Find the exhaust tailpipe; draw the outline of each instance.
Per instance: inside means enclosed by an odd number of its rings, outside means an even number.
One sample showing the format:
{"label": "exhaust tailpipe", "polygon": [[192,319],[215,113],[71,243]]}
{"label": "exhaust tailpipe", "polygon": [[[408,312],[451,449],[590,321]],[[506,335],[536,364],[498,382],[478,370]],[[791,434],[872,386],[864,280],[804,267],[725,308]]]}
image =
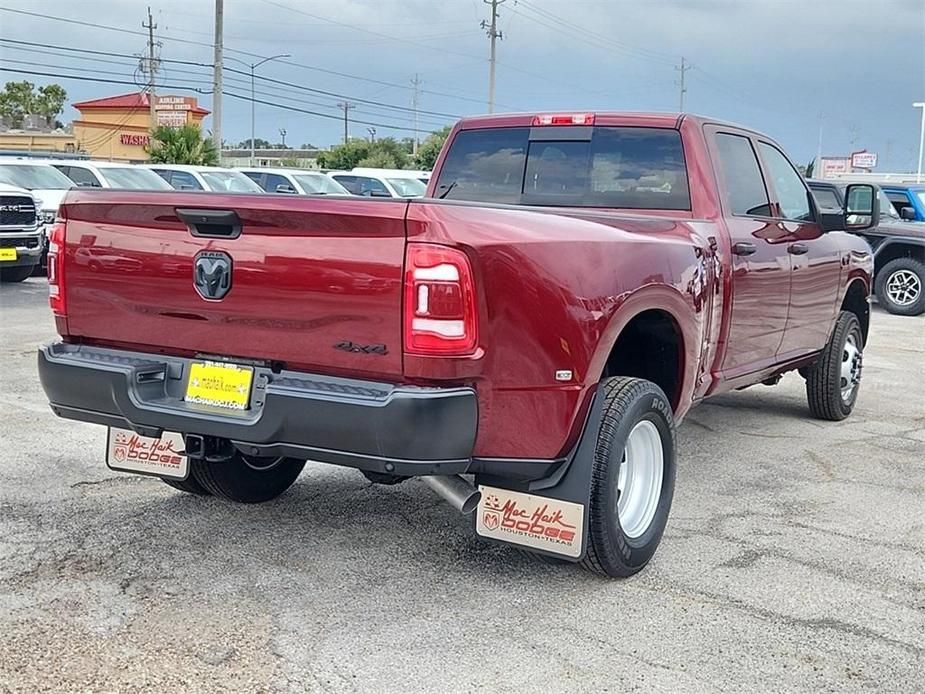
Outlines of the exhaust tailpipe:
{"label": "exhaust tailpipe", "polygon": [[470,514],[475,510],[480,499],[480,492],[470,483],[459,475],[437,475],[435,476],[422,476],[421,479],[455,508],[463,514]]}

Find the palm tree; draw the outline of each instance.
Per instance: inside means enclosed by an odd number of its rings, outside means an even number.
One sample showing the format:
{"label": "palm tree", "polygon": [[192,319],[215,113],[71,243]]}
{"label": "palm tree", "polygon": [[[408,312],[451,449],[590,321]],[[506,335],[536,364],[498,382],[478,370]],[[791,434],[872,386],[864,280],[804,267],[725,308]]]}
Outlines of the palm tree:
{"label": "palm tree", "polygon": [[152,131],[148,148],[151,163],[185,164],[213,166],[219,164],[219,153],[212,139],[204,139],[200,129],[194,125],[186,125],[180,128],[174,128],[166,126],[159,126]]}

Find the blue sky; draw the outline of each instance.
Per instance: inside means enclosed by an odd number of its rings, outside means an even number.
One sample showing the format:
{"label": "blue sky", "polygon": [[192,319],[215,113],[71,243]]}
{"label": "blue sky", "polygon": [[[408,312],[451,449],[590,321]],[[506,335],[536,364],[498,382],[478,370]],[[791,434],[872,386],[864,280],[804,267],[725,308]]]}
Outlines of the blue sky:
{"label": "blue sky", "polygon": [[[682,56],[690,63],[684,109],[750,125],[777,138],[800,164],[815,156],[821,122],[824,155],[839,155],[863,148],[881,155],[881,171],[915,168],[921,112],[911,102],[925,100],[925,0],[860,1],[796,0],[507,0],[500,8],[496,110],[678,110],[677,66]],[[368,136],[367,127],[375,127],[377,136],[412,134],[411,80],[417,73],[422,81],[420,129],[425,132],[462,116],[486,111],[488,38],[478,24],[490,14],[482,0],[225,0],[226,69],[247,71],[243,65],[280,52],[292,57],[263,65],[257,74],[291,84],[258,82],[259,99],[324,115],[314,115],[257,104],[257,136],[278,142],[281,127],[289,145],[336,143],[343,134],[337,102],[357,101],[350,115],[353,122],[350,135]],[[85,25],[0,10],[0,38],[43,44],[38,47],[0,41],[0,67],[133,82],[135,61],[129,57],[146,49],[142,26],[148,3],[131,0],[3,0],[1,7],[74,20]],[[162,58],[191,64],[164,62],[163,92],[186,94],[176,86],[209,91],[214,0],[162,0],[152,3]],[[223,138],[234,143],[250,136],[250,103],[231,95],[249,96],[249,76],[228,71],[224,99]],[[132,90],[132,86],[2,72],[0,78],[62,83],[73,102]],[[51,45],[121,54],[109,56],[53,49]],[[199,101],[209,108],[212,96],[203,93]]]}

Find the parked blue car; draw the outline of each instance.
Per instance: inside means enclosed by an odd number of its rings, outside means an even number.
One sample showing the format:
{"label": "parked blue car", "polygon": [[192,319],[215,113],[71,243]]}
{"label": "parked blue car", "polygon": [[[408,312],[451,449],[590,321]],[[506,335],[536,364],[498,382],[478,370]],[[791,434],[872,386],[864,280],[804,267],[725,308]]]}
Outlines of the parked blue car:
{"label": "parked blue car", "polygon": [[909,221],[925,222],[925,184],[893,184],[885,183],[881,187],[902,219]]}

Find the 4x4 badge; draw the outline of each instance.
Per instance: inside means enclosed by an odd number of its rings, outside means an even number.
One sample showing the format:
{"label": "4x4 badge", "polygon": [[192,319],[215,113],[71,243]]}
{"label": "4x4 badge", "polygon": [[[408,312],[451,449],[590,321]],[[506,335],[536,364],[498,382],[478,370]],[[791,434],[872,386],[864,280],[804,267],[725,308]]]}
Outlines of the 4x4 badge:
{"label": "4x4 badge", "polygon": [[193,268],[194,276],[194,286],[201,297],[207,300],[220,300],[230,291],[232,283],[232,259],[227,253],[219,251],[202,251],[196,257]]}

